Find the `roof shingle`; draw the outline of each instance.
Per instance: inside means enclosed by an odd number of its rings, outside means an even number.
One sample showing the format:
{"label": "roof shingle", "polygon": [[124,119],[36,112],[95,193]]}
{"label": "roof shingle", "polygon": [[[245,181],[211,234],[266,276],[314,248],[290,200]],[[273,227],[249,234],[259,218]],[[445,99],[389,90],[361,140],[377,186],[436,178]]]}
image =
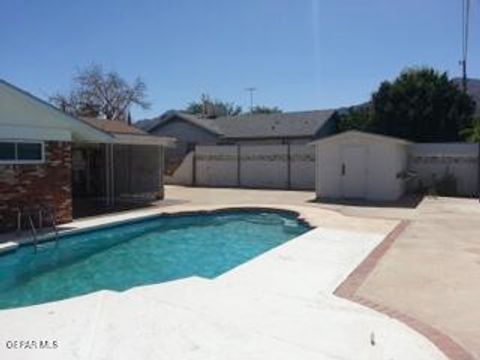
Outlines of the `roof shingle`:
{"label": "roof shingle", "polygon": [[96,128],[104,131],[109,133],[124,134],[128,134],[147,135],[147,133],[140,129],[133,126],[129,125],[125,122],[121,121],[116,121],[103,119],[82,117],[81,119]]}
{"label": "roof shingle", "polygon": [[208,119],[199,117],[181,112],[170,112],[165,115],[144,123],[146,125],[144,129],[149,132],[170,121],[176,117],[207,130],[222,137],[238,139],[243,138],[310,137],[316,135],[320,130],[332,116],[336,110],[317,110],[309,111],[268,114],[247,114],[231,117],[220,117],[213,119]]}

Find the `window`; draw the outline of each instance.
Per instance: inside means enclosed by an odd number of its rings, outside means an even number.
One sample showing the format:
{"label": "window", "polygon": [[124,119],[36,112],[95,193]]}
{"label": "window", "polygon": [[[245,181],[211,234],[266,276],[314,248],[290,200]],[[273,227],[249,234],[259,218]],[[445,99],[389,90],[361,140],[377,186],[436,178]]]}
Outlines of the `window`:
{"label": "window", "polygon": [[0,142],[0,161],[11,160],[15,160],[15,143]]}
{"label": "window", "polygon": [[44,144],[41,142],[23,142],[1,141],[0,139],[0,164],[17,164],[40,163],[44,161]]}

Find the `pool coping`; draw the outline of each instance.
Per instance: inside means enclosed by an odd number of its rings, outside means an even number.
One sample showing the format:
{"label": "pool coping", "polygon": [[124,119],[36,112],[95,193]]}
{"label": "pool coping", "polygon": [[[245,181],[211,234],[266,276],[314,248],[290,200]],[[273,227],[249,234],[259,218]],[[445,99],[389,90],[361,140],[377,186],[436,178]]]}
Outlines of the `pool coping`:
{"label": "pool coping", "polygon": [[442,332],[433,326],[419,319],[398,311],[392,308],[375,302],[368,299],[363,296],[356,295],[356,292],[365,281],[375,268],[378,263],[412,221],[409,220],[401,220],[399,224],[393,229],[347,277],[335,290],[333,294],[337,296],[367,307],[397,320],[403,323],[425,337],[431,342],[450,359],[455,360],[473,360],[476,358],[462,346],[448,335]]}
{"label": "pool coping", "polygon": [[[77,228],[69,229],[63,229],[61,224],[58,230],[58,236],[62,237],[81,234],[92,231],[97,230],[110,228],[125,225],[132,223],[151,220],[157,218],[168,218],[185,216],[208,215],[229,212],[258,212],[281,213],[288,214],[295,217],[297,221],[309,227],[309,231],[317,228],[309,222],[306,218],[302,216],[301,212],[287,208],[275,207],[245,205],[247,206],[217,206],[214,208],[206,210],[180,210],[172,212],[165,212],[165,211],[149,214],[137,214],[130,212],[127,213],[134,216],[134,218],[122,219],[117,220],[113,219],[104,223]],[[21,236],[15,240],[8,240],[4,242],[0,242],[0,257],[9,254],[16,252],[20,248],[26,246],[31,246],[34,242],[30,235],[23,237],[24,231]],[[52,231],[37,236],[37,243],[47,243],[55,240],[55,233]],[[10,234],[16,236],[15,231]]]}

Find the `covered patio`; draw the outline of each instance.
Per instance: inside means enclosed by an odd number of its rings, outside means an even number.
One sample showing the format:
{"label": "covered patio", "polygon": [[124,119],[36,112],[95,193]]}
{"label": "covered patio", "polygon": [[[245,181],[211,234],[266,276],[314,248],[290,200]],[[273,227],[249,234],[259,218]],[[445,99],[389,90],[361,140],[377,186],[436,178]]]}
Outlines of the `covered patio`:
{"label": "covered patio", "polygon": [[164,152],[163,147],[169,144],[169,139],[150,136],[142,131],[122,122],[104,120],[100,119],[84,118],[83,120],[98,129],[107,132],[114,140],[110,143],[73,143],[72,148],[72,184],[73,218],[79,218],[112,212],[136,209],[147,206],[154,201],[163,199],[163,164]]}

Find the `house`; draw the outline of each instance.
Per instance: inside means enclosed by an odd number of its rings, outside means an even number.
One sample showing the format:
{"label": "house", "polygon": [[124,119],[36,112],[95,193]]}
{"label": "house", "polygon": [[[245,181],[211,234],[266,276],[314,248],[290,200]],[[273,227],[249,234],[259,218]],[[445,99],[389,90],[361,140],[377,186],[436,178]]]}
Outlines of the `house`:
{"label": "house", "polygon": [[[71,221],[74,215],[76,203],[84,205],[88,200],[95,199],[90,210],[95,211],[99,201],[111,207],[117,201],[125,199],[136,199],[151,200],[163,197],[162,156],[164,147],[171,143],[170,139],[150,135],[142,131],[122,123],[96,119],[80,119],[64,113],[51,105],[5,81],[0,79],[0,232],[16,227],[18,210],[48,205],[55,210],[57,222],[62,223]],[[88,216],[88,208],[83,213]]]}
{"label": "house", "polygon": [[139,125],[151,135],[172,137],[177,140],[175,147],[166,151],[167,174],[176,168],[188,152],[194,149],[196,145],[269,145],[292,144],[306,144],[313,140],[335,133],[335,110],[318,110],[316,111],[292,112],[268,114],[247,114],[231,117],[220,117],[213,119],[199,117],[179,111],[171,111],[157,118],[147,121]]}
{"label": "house", "polygon": [[343,133],[323,138],[312,143],[315,147],[316,168],[315,173],[315,185],[317,198],[324,199],[358,199],[384,201],[391,201],[396,200],[402,196],[406,189],[406,175],[408,163],[408,151],[411,143],[405,140],[392,137],[356,131],[348,131]]}

